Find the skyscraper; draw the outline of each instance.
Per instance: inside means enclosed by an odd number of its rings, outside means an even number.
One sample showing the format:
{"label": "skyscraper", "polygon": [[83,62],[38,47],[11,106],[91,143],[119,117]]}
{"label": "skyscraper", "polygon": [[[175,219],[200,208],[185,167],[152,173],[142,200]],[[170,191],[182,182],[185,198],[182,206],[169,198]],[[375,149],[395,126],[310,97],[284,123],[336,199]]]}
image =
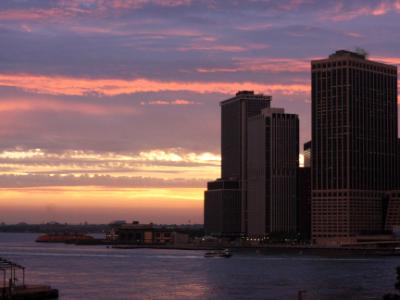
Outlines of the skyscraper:
{"label": "skyscraper", "polygon": [[241,218],[242,226],[242,232],[247,232],[247,199],[246,195],[247,191],[247,158],[248,118],[260,114],[261,110],[270,106],[272,96],[266,96],[262,94],[256,94],[252,91],[240,91],[234,97],[221,102],[221,146],[222,168],[221,173],[223,179],[234,179],[239,181],[241,190],[242,212]]}
{"label": "skyscraper", "polygon": [[368,60],[365,55],[341,50],[324,59],[312,61],[312,237],[314,242],[322,244],[341,244],[355,241],[359,235],[380,233],[384,228],[384,209],[382,199],[385,191],[392,189],[396,186],[397,106],[397,67]]}
{"label": "skyscraper", "polygon": [[[247,181],[247,159],[248,119],[252,116],[258,115],[263,108],[270,107],[271,97],[260,94],[255,94],[251,91],[240,91],[234,97],[221,102],[221,151],[222,163],[221,172],[222,178],[208,183],[208,188],[204,195],[205,199],[204,212],[204,217],[205,231],[210,234],[224,236],[230,236],[241,233],[247,233],[247,208],[246,195],[247,191],[246,187]],[[239,233],[237,227],[238,223],[240,227]]]}
{"label": "skyscraper", "polygon": [[260,114],[250,118],[248,125],[248,159],[247,170],[248,230],[248,234],[254,236],[263,236],[271,234],[295,234],[297,227],[297,171],[299,163],[299,120],[297,115],[285,113],[282,108],[264,108]]}

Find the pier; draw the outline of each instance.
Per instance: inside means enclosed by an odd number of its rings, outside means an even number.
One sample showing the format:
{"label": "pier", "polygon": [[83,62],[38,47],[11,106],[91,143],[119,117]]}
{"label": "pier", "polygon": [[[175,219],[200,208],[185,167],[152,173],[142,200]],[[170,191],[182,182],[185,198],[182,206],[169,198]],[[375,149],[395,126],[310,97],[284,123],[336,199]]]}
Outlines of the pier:
{"label": "pier", "polygon": [[18,264],[2,258],[0,258],[0,270],[3,276],[2,281],[0,285],[0,300],[43,300],[58,299],[58,290],[54,289],[49,286],[41,285],[26,285],[25,280],[25,267]]}

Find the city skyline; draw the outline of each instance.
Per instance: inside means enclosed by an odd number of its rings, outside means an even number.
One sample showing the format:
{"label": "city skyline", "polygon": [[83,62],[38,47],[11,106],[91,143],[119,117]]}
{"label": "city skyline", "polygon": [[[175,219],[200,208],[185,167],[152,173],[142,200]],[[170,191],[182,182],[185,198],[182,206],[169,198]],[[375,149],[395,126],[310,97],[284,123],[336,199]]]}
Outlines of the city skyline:
{"label": "city skyline", "polygon": [[[361,47],[370,52],[370,59],[394,65],[400,65],[399,33],[395,25],[400,12],[400,1],[361,1],[325,3],[306,1],[253,2],[245,6],[222,1],[201,1],[201,5],[190,1],[91,1],[5,1],[0,4],[0,34],[5,46],[0,49],[0,205],[5,214],[0,221],[10,222],[29,221],[107,222],[116,219],[137,219],[162,223],[202,223],[203,192],[207,181],[220,177],[220,126],[218,102],[232,96],[239,90],[251,90],[273,96],[274,107],[284,107],[286,112],[300,115],[300,145],[311,139],[310,61],[325,57],[336,50]],[[249,22],[237,23],[233,15],[244,18],[251,15]]]}

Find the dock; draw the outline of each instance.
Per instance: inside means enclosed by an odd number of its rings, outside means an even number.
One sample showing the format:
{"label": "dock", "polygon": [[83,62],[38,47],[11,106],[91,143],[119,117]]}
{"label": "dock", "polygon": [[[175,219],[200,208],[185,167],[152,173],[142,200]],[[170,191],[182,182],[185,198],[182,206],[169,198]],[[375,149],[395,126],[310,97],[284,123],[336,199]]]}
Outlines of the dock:
{"label": "dock", "polygon": [[0,270],[3,276],[2,280],[0,284],[0,300],[45,300],[58,299],[58,290],[45,285],[27,285],[25,282],[25,276],[26,268],[16,263],[10,261],[6,259],[0,258]]}

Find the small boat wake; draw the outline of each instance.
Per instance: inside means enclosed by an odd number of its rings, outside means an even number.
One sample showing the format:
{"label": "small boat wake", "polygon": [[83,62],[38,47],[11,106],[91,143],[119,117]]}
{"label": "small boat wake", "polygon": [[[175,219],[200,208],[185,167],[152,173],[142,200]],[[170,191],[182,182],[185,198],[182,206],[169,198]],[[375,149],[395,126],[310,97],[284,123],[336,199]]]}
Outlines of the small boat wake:
{"label": "small boat wake", "polygon": [[208,258],[215,257],[221,257],[228,258],[232,256],[232,252],[228,249],[223,249],[225,250],[218,250],[207,252],[205,253],[204,257]]}

